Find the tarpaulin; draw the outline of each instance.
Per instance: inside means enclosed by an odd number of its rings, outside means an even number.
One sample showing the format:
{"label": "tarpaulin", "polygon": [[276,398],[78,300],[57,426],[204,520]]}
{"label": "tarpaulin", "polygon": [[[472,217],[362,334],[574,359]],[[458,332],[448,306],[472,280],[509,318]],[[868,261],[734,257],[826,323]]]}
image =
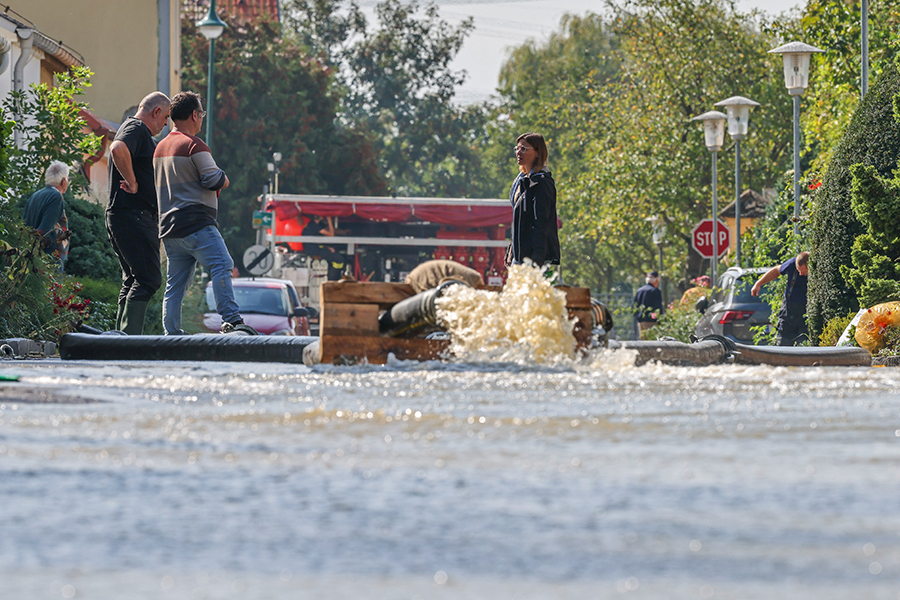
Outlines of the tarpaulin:
{"label": "tarpaulin", "polygon": [[274,201],[267,204],[267,210],[274,210],[279,220],[295,218],[299,214],[337,217],[356,216],[373,221],[390,222],[423,221],[439,224],[456,226],[479,227],[510,225],[512,221],[512,208],[508,206],[409,204],[363,204],[324,202],[304,202]]}

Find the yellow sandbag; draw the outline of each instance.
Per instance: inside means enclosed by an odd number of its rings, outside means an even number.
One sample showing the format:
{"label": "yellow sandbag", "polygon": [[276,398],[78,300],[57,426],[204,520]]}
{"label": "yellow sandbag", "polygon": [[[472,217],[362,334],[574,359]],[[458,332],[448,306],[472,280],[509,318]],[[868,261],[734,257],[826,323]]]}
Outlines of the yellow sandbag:
{"label": "yellow sandbag", "polygon": [[860,318],[856,329],[855,338],[857,343],[871,353],[877,352],[884,346],[884,335],[888,329],[900,326],[900,302],[890,302],[870,307]]}

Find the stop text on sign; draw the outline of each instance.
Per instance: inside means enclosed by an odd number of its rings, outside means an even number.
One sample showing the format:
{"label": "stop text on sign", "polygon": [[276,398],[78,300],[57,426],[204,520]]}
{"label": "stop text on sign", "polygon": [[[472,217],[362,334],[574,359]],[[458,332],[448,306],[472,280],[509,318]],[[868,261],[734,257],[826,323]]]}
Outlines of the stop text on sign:
{"label": "stop text on sign", "polygon": [[721,221],[717,221],[717,231],[718,243],[714,245],[713,241],[713,223],[712,219],[707,219],[700,222],[692,231],[692,246],[699,254],[705,258],[712,258],[714,254],[714,246],[716,251],[715,256],[720,257],[726,253],[730,245],[730,231],[726,224]]}

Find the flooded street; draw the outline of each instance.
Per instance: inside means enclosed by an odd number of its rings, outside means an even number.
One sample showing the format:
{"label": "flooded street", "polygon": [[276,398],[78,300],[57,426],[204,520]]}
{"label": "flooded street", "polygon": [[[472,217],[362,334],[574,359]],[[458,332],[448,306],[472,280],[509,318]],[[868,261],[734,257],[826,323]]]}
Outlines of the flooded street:
{"label": "flooded street", "polygon": [[546,368],[501,364],[394,363],[384,367],[307,367],[283,364],[2,361],[0,373],[21,378],[0,388],[0,597],[13,599],[78,598],[104,599],[439,598],[900,598],[900,371],[891,368],[631,367],[625,353],[601,353],[584,364]]}

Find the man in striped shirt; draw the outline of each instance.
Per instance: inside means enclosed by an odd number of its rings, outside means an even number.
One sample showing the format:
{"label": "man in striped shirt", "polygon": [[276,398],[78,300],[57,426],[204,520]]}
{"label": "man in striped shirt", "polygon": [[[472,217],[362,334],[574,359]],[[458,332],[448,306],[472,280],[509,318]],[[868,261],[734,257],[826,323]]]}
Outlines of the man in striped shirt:
{"label": "man in striped shirt", "polygon": [[222,316],[223,333],[239,332],[257,334],[254,329],[244,324],[235,301],[232,284],[233,261],[217,227],[217,204],[219,192],[229,186],[229,178],[216,164],[207,145],[198,136],[205,116],[199,96],[193,92],[181,92],[173,98],[170,106],[173,129],[157,146],[153,159],[153,163],[159,210],[159,236],[163,241],[168,260],[166,286],[163,303],[163,323],[166,335],[181,335],[185,333],[181,326],[182,304],[185,292],[192,280],[197,262],[208,270],[216,301],[217,311]]}

